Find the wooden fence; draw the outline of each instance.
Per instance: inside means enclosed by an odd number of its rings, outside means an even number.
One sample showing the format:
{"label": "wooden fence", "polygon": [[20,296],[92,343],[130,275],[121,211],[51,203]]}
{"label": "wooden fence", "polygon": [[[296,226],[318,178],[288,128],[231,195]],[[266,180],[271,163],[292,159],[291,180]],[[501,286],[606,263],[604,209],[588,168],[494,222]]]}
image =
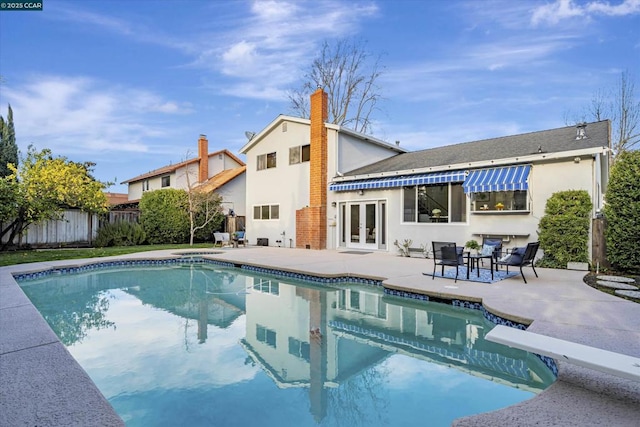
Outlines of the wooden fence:
{"label": "wooden fence", "polygon": [[601,268],[610,266],[607,258],[605,234],[606,222],[605,218],[596,218],[592,220],[592,264],[595,268],[596,264]]}
{"label": "wooden fence", "polygon": [[[15,237],[12,245],[19,246],[44,247],[77,246],[82,246],[91,245],[97,234],[99,219],[97,214],[91,214],[78,210],[65,210],[61,220],[52,220],[30,225],[22,234]],[[8,236],[4,236],[2,240],[3,244],[8,241]]]}

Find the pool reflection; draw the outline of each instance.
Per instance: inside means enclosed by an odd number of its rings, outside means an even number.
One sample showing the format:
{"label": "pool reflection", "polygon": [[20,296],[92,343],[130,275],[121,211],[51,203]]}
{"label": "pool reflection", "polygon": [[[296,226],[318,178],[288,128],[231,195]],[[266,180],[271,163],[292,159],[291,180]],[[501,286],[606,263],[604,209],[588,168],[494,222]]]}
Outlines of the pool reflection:
{"label": "pool reflection", "polygon": [[[225,330],[242,319],[245,327],[244,336],[236,337],[248,357],[244,363],[259,367],[280,389],[308,389],[308,408],[316,424],[329,417],[346,425],[352,416],[354,425],[364,425],[367,417],[377,417],[373,423],[387,424],[389,384],[402,375],[400,363],[409,364],[412,360],[432,363],[515,388],[537,393],[553,382],[554,378],[537,356],[487,341],[483,338],[493,326],[480,312],[441,304],[418,302],[385,295],[377,287],[346,285],[318,286],[250,274],[244,271],[201,265],[188,265],[179,267],[142,269],[143,275],[130,275],[128,268],[103,270],[97,272],[66,275],[63,280],[38,279],[20,284],[56,333],[69,345],[81,342],[90,331],[117,327],[117,320],[109,319],[109,290],[119,289],[139,300],[144,305],[160,309],[188,322],[195,322],[198,328],[187,330],[200,345],[207,345],[212,328]],[[357,406],[368,408],[365,414],[358,414]],[[403,357],[402,362],[391,358],[397,355]]]}

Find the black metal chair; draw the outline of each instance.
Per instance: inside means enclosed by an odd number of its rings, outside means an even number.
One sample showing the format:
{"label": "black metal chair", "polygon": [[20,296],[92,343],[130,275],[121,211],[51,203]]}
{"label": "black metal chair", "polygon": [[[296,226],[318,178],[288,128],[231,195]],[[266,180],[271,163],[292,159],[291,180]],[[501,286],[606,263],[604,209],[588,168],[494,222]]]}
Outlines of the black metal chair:
{"label": "black metal chair", "polygon": [[458,274],[458,266],[465,265],[463,253],[462,252],[463,248],[459,247],[458,248],[454,242],[432,242],[434,262],[434,269],[432,275],[432,279],[434,279],[437,266],[440,265],[442,269],[441,273],[444,277],[444,267],[456,267],[456,274],[454,282],[457,282]]}
{"label": "black metal chair", "polygon": [[522,267],[527,266],[531,266],[534,272],[536,277],[538,277],[534,264],[535,257],[539,247],[539,242],[531,242],[533,243],[528,243],[526,247],[514,248],[505,260],[501,259],[497,261],[497,264],[506,266],[506,270],[508,274],[509,266],[517,266],[520,268],[520,272],[525,283],[527,282],[523,272]]}

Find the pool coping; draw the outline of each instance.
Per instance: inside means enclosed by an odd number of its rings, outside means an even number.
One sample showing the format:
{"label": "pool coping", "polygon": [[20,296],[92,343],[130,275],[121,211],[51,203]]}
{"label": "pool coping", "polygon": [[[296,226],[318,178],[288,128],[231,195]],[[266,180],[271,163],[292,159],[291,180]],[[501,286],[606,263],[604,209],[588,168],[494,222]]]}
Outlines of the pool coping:
{"label": "pool coping", "polygon": [[[350,258],[339,251],[316,251],[282,248],[249,247],[199,254],[204,257],[237,266],[244,265],[298,274],[331,278],[348,277],[361,277],[365,280],[381,280],[384,288],[444,299],[458,299],[480,303],[493,314],[529,325],[535,332],[638,357],[640,351],[640,305],[602,293],[594,293],[580,280],[584,272],[538,269],[539,279],[532,278],[525,286],[519,276],[490,285],[459,281],[454,286],[449,279],[428,279],[421,273],[432,268],[431,260],[397,257],[387,253],[375,253]],[[196,255],[197,251],[158,251],[98,259],[71,260],[17,265],[0,268],[0,376],[0,425],[125,425],[84,371],[57,339],[40,314],[35,310],[14,279],[12,275],[52,268],[93,265],[103,260],[168,260],[183,255]],[[640,383],[616,378],[609,375],[575,367],[559,362],[559,379],[552,386],[534,398],[516,405],[496,411],[454,420],[454,426],[519,424],[524,425],[584,425],[603,423],[620,426],[635,425],[640,417]],[[577,302],[581,304],[579,316],[572,319],[564,313]],[[589,317],[605,319],[607,327],[588,321]]]}

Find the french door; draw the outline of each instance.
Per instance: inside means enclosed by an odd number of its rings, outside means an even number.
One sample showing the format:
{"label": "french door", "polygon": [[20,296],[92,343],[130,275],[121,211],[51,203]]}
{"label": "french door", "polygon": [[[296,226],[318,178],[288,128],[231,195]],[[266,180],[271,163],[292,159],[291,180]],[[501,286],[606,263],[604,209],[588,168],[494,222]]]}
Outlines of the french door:
{"label": "french door", "polygon": [[341,241],[346,247],[369,249],[380,249],[385,243],[384,234],[386,231],[384,224],[385,220],[385,202],[375,201],[368,201],[366,202],[350,202],[341,204],[341,216],[340,220],[341,224]]}

